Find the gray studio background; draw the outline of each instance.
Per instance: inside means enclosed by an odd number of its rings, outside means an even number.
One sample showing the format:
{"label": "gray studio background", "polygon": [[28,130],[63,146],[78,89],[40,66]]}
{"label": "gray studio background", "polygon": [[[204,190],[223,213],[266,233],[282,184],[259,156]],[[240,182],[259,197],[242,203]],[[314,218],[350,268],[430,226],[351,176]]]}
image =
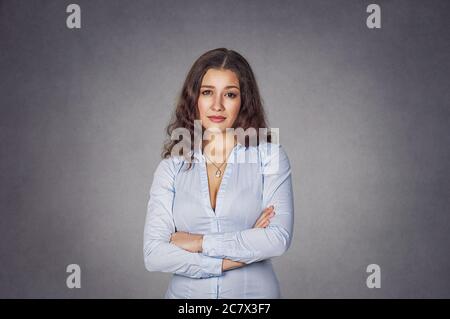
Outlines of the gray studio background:
{"label": "gray studio background", "polygon": [[[450,298],[450,229],[450,191],[449,28],[449,1],[116,1],[46,1],[0,0],[0,151],[0,298],[162,298],[171,274],[147,272],[143,264],[142,239],[148,193],[162,146],[164,132],[186,73],[197,56],[216,47],[234,48],[248,59],[257,77],[271,126],[280,128],[280,141],[291,159],[295,197],[295,231],[291,250],[274,261],[284,298]],[[381,5],[382,29],[372,31],[366,27],[366,6],[372,2]],[[66,6],[72,2],[81,5],[81,30],[66,29]],[[66,266],[73,263],[81,265],[81,289],[66,288]],[[366,285],[366,266],[373,263],[381,266],[381,289],[369,289]]]}

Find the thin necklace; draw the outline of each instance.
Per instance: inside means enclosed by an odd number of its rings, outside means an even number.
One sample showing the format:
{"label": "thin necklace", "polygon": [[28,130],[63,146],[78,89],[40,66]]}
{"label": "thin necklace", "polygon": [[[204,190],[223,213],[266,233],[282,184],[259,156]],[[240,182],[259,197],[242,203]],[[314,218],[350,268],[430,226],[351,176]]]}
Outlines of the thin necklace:
{"label": "thin necklace", "polygon": [[227,162],[222,163],[222,165],[218,166],[206,155],[206,153],[203,154],[209,159],[209,160],[217,169],[216,174],[215,172],[215,177],[218,178],[222,175],[222,172],[220,168]]}

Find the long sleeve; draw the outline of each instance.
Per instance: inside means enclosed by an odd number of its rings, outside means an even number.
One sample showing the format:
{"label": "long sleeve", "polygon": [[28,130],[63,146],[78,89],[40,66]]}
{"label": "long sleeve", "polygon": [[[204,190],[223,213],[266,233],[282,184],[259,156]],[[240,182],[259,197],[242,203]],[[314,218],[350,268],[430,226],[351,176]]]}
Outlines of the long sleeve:
{"label": "long sleeve", "polygon": [[161,160],[153,176],[153,181],[150,189],[144,230],[143,249],[145,266],[148,271],[155,271],[168,272],[193,278],[208,278],[222,275],[222,259],[210,257],[200,253],[192,253],[182,249],[175,245],[170,243],[171,234],[175,232],[175,225],[172,216],[173,201],[175,192],[174,187],[174,178],[176,169],[176,165],[171,158]]}
{"label": "long sleeve", "polygon": [[[246,263],[251,263],[282,255],[290,246],[292,237],[294,217],[294,212],[293,193],[290,163],[286,153],[280,144],[265,143],[260,149],[263,180],[263,208],[273,204],[275,211],[275,215],[271,219],[270,225],[265,228],[255,228],[232,232],[228,232],[208,233],[203,236],[202,253],[207,256],[225,258]],[[270,154],[268,154],[268,145],[272,145]]]}

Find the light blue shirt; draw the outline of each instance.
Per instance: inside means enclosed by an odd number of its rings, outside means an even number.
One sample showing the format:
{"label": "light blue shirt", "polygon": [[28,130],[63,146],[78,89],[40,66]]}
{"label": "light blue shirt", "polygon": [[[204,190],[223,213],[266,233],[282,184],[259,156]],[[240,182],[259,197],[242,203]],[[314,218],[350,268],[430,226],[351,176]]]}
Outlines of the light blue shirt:
{"label": "light blue shirt", "polygon": [[[293,192],[290,162],[281,144],[265,143],[247,147],[239,143],[235,145],[229,156],[217,195],[215,210],[211,206],[205,157],[199,149],[194,152],[193,168],[186,171],[188,163],[180,156],[174,156],[161,160],[154,173],[149,195],[144,231],[143,247],[145,266],[147,270],[173,273],[165,298],[201,299],[212,298],[282,298],[277,277],[272,266],[271,258],[282,255],[290,246],[293,232],[294,212]],[[171,234],[177,231],[182,231],[204,235],[201,253],[192,253],[170,243]],[[275,214],[266,228],[252,228],[264,209],[270,205],[274,205]],[[239,268],[222,271],[222,258],[247,263]]]}

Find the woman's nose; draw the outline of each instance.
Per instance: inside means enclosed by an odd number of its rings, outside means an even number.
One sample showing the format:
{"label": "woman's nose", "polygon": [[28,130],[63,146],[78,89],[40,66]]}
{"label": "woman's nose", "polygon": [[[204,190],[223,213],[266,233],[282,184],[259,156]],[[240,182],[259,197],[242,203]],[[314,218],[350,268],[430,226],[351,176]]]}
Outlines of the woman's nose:
{"label": "woman's nose", "polygon": [[213,103],[212,108],[215,111],[220,111],[224,109],[223,105],[222,104],[222,98],[221,96],[217,96]]}

